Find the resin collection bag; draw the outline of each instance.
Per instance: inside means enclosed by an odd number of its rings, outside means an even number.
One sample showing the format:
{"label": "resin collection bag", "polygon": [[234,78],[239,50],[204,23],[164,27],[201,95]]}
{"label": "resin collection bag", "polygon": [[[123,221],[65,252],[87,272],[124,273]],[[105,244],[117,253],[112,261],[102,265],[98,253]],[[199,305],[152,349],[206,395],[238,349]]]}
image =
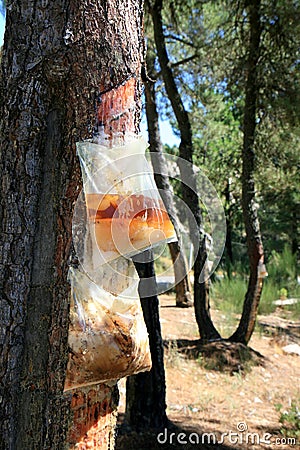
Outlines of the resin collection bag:
{"label": "resin collection bag", "polygon": [[130,140],[128,144],[110,147],[89,142],[77,143],[77,149],[82,171],[83,190],[76,204],[73,220],[73,240],[80,267],[70,269],[69,274],[72,296],[69,333],[69,357],[65,386],[65,390],[116,379],[151,369],[151,360],[147,330],[144,321],[138,293],[138,277],[130,257],[154,245],[175,240],[175,232],[156,187],[152,172],[145,157],[146,143],[142,138],[135,137]]}
{"label": "resin collection bag", "polygon": [[68,362],[65,390],[116,379],[151,369],[151,360],[148,341],[148,333],[144,322],[142,310],[138,300],[137,283],[133,283],[117,297],[113,295],[94,283],[86,274],[71,268],[70,275],[72,290],[72,299],[70,316],[69,339],[69,345],[71,350]]}
{"label": "resin collection bag", "polygon": [[[143,138],[135,138],[126,145],[110,148],[89,142],[77,143],[77,149],[81,164],[84,187],[85,201],[87,208],[87,225],[89,238],[84,249],[84,253],[81,257],[91,270],[122,255],[128,257],[155,245],[176,240],[175,231],[166,211],[155,184],[152,172],[145,157],[145,152],[147,145]],[[78,227],[83,228],[81,222]]]}

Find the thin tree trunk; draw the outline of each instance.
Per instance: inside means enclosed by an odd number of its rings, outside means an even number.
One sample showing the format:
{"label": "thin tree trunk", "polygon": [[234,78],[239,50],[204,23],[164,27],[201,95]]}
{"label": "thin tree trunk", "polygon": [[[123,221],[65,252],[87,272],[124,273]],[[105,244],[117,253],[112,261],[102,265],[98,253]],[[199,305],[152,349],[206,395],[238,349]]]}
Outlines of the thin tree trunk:
{"label": "thin tree trunk", "polygon": [[300,259],[299,258],[299,249],[300,249],[298,241],[299,237],[298,227],[299,221],[299,211],[294,205],[292,213],[291,230],[291,241],[292,239],[291,245],[291,249],[292,253],[296,255],[296,260]]}
{"label": "thin tree trunk", "polygon": [[160,429],[167,425],[166,404],[166,389],[164,363],[164,354],[159,315],[159,303],[156,295],[149,295],[149,292],[156,292],[156,284],[152,251],[148,250],[134,257],[135,266],[140,278],[139,291],[145,322],[148,330],[152,362],[152,367],[151,371],[138,374],[127,378],[126,393],[126,419],[132,430],[139,431],[153,429]]}
{"label": "thin tree trunk", "polygon": [[187,263],[184,255],[181,249],[179,242],[172,242],[168,244],[170,252],[173,265],[175,281],[176,301],[176,306],[182,308],[191,307],[193,304],[190,284],[189,279],[187,272]]}
{"label": "thin tree trunk", "polygon": [[179,165],[182,183],[182,192],[183,198],[195,218],[197,229],[195,229],[194,221],[190,221],[189,225],[191,238],[194,248],[198,248],[198,242],[194,240],[200,234],[200,248],[195,260],[194,269],[194,303],[196,318],[200,335],[203,340],[208,340],[219,339],[220,335],[215,328],[210,317],[209,308],[209,287],[208,280],[201,282],[200,275],[206,269],[207,259],[205,236],[201,229],[202,225],[201,211],[199,205],[197,190],[196,179],[193,169],[192,158],[193,154],[192,137],[192,132],[188,114],[185,108],[177,88],[166,49],[162,17],[162,0],[157,0],[149,7],[153,22],[155,40],[158,57],[167,94],[172,106],[178,125],[180,132],[181,140],[179,148],[179,155],[186,162]]}
{"label": "thin tree trunk", "polygon": [[[179,241],[168,243],[173,264],[175,281],[176,299],[176,305],[180,307],[187,307],[192,306],[192,300],[190,290],[190,285],[188,275],[187,264],[184,255],[180,246],[180,231],[178,225],[178,220],[173,199],[172,189],[168,177],[166,167],[166,162],[163,153],[162,145],[160,137],[159,120],[156,104],[155,93],[155,84],[148,80],[144,84],[145,88],[146,106],[146,111],[149,139],[150,147],[150,151],[156,154],[151,154],[152,162],[156,184],[159,189],[168,213],[174,226]],[[147,57],[147,69],[152,71],[154,63]]]}
{"label": "thin tree trunk", "polygon": [[257,75],[257,66],[259,61],[260,49],[261,28],[260,17],[260,0],[254,0],[248,3],[248,12],[250,28],[250,33],[249,52],[247,66],[246,92],[245,101],[243,130],[244,136],[242,157],[243,161],[242,178],[242,202],[244,221],[246,229],[248,254],[250,266],[250,274],[247,291],[244,302],[242,314],[239,325],[235,333],[231,336],[230,340],[236,342],[248,343],[254,330],[259,303],[265,274],[263,249],[255,199],[255,185],[254,181],[255,163],[255,152],[254,148],[256,124],[256,112],[258,92]]}
{"label": "thin tree trunk", "polygon": [[232,204],[231,181],[230,176],[226,181],[226,187],[224,192],[225,196],[226,221],[226,229],[227,229],[225,246],[227,255],[227,277],[231,278],[232,265],[234,261],[233,259],[232,238]]}
{"label": "thin tree trunk", "polygon": [[[7,10],[7,23],[2,61],[1,112],[1,176],[0,291],[1,313],[0,336],[1,422],[1,450],[45,449],[60,450],[68,447],[67,440],[70,405],[76,409],[75,397],[63,395],[65,371],[68,354],[67,338],[68,332],[68,303],[69,289],[67,278],[71,241],[73,204],[79,191],[79,168],[75,153],[75,142],[91,136],[95,121],[95,106],[103,93],[140,74],[141,27],[141,2],[135,1],[129,5],[113,0],[100,2],[95,0],[70,2],[63,0],[52,2],[25,0],[21,2],[11,2]],[[95,396],[88,397],[83,391],[75,394],[85,396],[86,414],[93,414],[92,426],[101,422],[107,442],[95,444],[96,440],[86,443],[91,448],[113,448],[113,435],[105,431],[103,423],[114,425],[114,412],[116,408],[116,396],[113,388],[104,409],[94,410],[100,400]],[[96,388],[103,396],[107,387]],[[139,89],[135,89],[136,99],[139,99]],[[135,118],[140,114],[137,106]]]}

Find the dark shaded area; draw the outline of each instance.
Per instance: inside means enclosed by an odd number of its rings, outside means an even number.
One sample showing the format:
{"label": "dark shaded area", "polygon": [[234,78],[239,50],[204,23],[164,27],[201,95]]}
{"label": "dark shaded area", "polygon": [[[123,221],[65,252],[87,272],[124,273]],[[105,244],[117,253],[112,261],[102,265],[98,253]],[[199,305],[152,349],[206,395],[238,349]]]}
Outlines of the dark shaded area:
{"label": "dark shaded area", "polygon": [[207,450],[211,449],[220,450],[232,450],[237,447],[232,447],[221,443],[221,438],[219,433],[214,433],[211,431],[203,430],[190,427],[188,428],[184,428],[172,422],[168,423],[167,427],[161,430],[151,430],[141,433],[132,432],[123,426],[124,415],[119,415],[118,422],[115,450],[184,450],[200,449]]}
{"label": "dark shaded area", "polygon": [[251,348],[241,343],[233,343],[226,340],[221,340],[208,343],[204,343],[201,339],[195,340],[180,339],[178,340],[172,340],[164,341],[164,345],[166,348],[175,347],[179,353],[185,356],[189,359],[201,359],[202,364],[206,369],[219,371],[222,372],[228,372],[232,374],[236,372],[241,372],[250,370],[254,366],[265,366],[266,359],[263,355]]}

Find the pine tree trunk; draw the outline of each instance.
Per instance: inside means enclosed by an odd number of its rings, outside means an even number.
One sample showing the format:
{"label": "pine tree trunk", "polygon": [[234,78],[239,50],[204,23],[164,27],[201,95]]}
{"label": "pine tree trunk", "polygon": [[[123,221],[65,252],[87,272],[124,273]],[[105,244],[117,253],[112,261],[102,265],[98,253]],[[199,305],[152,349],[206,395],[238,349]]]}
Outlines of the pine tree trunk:
{"label": "pine tree trunk", "polygon": [[[79,191],[80,175],[75,149],[75,142],[92,136],[97,102],[101,102],[101,95],[132,77],[139,77],[142,30],[141,5],[137,0],[128,5],[116,0],[99,2],[95,0],[70,2],[63,0],[53,2],[25,0],[21,2],[12,2],[7,9],[7,23],[2,61],[1,112],[1,197],[0,270],[1,316],[0,332],[1,424],[1,450],[42,449],[61,450],[67,447],[68,423],[72,396],[63,396],[65,371],[68,354],[67,338],[68,328],[69,289],[67,278],[71,242],[73,205]],[[112,389],[104,410],[107,416],[95,415],[96,420],[113,424],[117,398]],[[102,446],[93,439],[89,448],[112,448],[112,437],[106,436],[110,442]],[[91,414],[98,399],[87,401],[85,396],[86,413]],[[139,106],[135,111],[135,119],[139,117]],[[137,84],[136,99],[141,98]],[[104,386],[96,388],[103,394]]]}
{"label": "pine tree trunk", "polygon": [[227,277],[231,280],[234,261],[233,255],[232,240],[232,216],[233,218],[232,209],[232,202],[231,183],[231,179],[229,176],[226,181],[226,186],[224,192],[225,200],[226,222],[226,240],[225,244],[226,254],[226,265]]}
{"label": "pine tree trunk", "polygon": [[189,278],[187,268],[187,262],[180,246],[179,242],[171,242],[168,244],[173,265],[174,271],[175,282],[176,302],[176,306],[183,308],[192,307],[193,303]]}
{"label": "pine tree trunk", "polygon": [[[215,328],[210,317],[209,308],[209,288],[208,281],[202,282],[200,275],[205,268],[207,261],[205,236],[201,230],[202,224],[202,217],[199,205],[195,173],[194,174],[192,160],[193,156],[192,135],[191,126],[188,115],[181,98],[177,87],[175,81],[166,49],[162,17],[162,0],[156,0],[150,9],[152,17],[154,30],[154,36],[158,57],[167,94],[172,106],[179,127],[181,140],[179,148],[179,155],[185,162],[179,165],[182,183],[181,182],[183,199],[189,208],[195,220],[190,221],[189,228],[191,240],[195,249],[200,247],[195,259],[194,270],[194,303],[196,318],[201,338],[205,340],[219,339],[220,335]],[[195,240],[200,231],[200,244]]]}
{"label": "pine tree trunk", "polygon": [[227,276],[231,277],[230,271],[230,267],[233,263],[234,262],[233,258],[232,239],[232,203],[231,182],[231,178],[229,177],[226,181],[226,187],[224,192],[225,196],[226,220],[226,228],[227,230],[225,246],[228,260],[227,264],[229,269],[227,275]]}
{"label": "pine tree trunk", "polygon": [[246,229],[248,255],[250,266],[250,275],[241,318],[237,329],[230,339],[232,341],[247,344],[250,339],[255,327],[256,318],[265,274],[263,249],[259,223],[255,198],[255,185],[254,181],[255,165],[255,152],[254,148],[255,140],[257,99],[258,95],[257,68],[260,52],[261,23],[260,22],[260,0],[255,0],[248,3],[248,10],[250,29],[249,53],[247,65],[247,74],[243,130],[244,136],[242,158],[243,162],[242,179],[242,202],[244,221]]}
{"label": "pine tree trunk", "polygon": [[152,367],[151,371],[138,374],[127,378],[126,393],[126,420],[132,429],[139,432],[145,430],[162,428],[167,425],[166,404],[166,389],[164,363],[164,354],[159,315],[159,304],[157,296],[155,295],[156,285],[154,266],[153,262],[146,262],[153,260],[153,256],[152,251],[146,251],[134,257],[135,266],[140,278],[139,291],[144,317],[148,332],[152,363]]}

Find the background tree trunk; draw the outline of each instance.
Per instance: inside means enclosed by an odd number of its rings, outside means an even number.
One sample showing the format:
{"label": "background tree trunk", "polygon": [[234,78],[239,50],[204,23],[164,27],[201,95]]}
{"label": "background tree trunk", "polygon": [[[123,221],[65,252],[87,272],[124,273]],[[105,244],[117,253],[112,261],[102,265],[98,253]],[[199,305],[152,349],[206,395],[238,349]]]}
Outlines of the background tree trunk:
{"label": "background tree trunk", "polygon": [[232,204],[231,181],[231,177],[228,177],[226,181],[226,186],[224,192],[225,199],[226,221],[226,231],[227,229],[225,246],[226,252],[226,269],[228,278],[231,280],[234,261],[233,255],[232,238],[232,209],[233,205]]}
{"label": "background tree trunk", "polygon": [[149,296],[149,292],[156,292],[156,284],[153,260],[153,254],[150,249],[134,257],[135,266],[140,278],[139,293],[145,321],[149,335],[149,340],[152,362],[152,368],[150,372],[144,372],[127,378],[126,393],[126,420],[132,430],[138,431],[153,429],[160,429],[167,425],[166,406],[166,388],[164,364],[164,354],[159,315],[159,304],[157,296],[153,294]]}
{"label": "background tree trunk", "polygon": [[239,325],[235,333],[231,336],[230,340],[236,342],[248,343],[255,328],[256,317],[262,289],[263,281],[265,274],[263,249],[259,223],[255,198],[255,185],[254,181],[255,163],[255,153],[254,146],[255,140],[256,118],[258,91],[259,87],[257,81],[257,66],[259,61],[260,51],[261,26],[260,19],[260,0],[255,0],[247,3],[250,28],[250,37],[248,54],[247,69],[243,130],[244,135],[242,157],[243,164],[242,175],[242,206],[247,239],[247,245],[250,267],[250,275],[241,318]]}
{"label": "background tree trunk", "polygon": [[[64,0],[52,2],[25,0],[11,3],[7,9],[7,22],[2,61],[1,112],[1,186],[0,283],[2,320],[0,325],[1,373],[1,450],[46,449],[61,450],[66,447],[66,437],[68,433],[68,413],[73,396],[62,396],[68,351],[67,343],[68,325],[68,301],[69,289],[67,277],[71,240],[72,209],[79,190],[80,180],[78,163],[75,154],[75,142],[92,136],[97,102],[101,102],[101,95],[132,77],[138,77],[140,71],[142,22],[141,2],[135,1],[128,5],[115,0],[105,2],[76,0],[71,3]],[[109,395],[111,401],[105,411],[116,410],[116,395]],[[137,103],[140,97],[138,82],[135,91]],[[92,405],[87,402],[87,414],[94,410]],[[134,112],[136,121],[139,116],[139,105]]]}
{"label": "background tree trunk", "polygon": [[[192,297],[190,291],[190,287],[187,264],[184,255],[180,246],[180,231],[178,225],[178,220],[173,199],[173,193],[169,181],[166,168],[166,162],[163,153],[162,145],[160,137],[159,122],[158,112],[156,107],[155,84],[147,80],[144,84],[145,88],[146,106],[146,111],[149,139],[150,147],[150,151],[156,154],[151,154],[152,162],[156,184],[159,189],[164,202],[165,206],[174,226],[178,238],[178,242],[172,242],[168,244],[173,264],[175,281],[176,299],[176,305],[182,307],[192,306]],[[147,56],[147,69],[151,77],[154,70],[154,60]]]}
{"label": "background tree trunk", "polygon": [[149,8],[153,22],[155,42],[159,61],[167,94],[170,101],[177,121],[181,139],[179,150],[179,156],[187,162],[183,166],[179,164],[181,176],[182,196],[196,220],[197,229],[194,229],[194,221],[189,224],[191,240],[195,249],[198,248],[199,243],[195,240],[200,232],[200,244],[198,253],[195,257],[194,272],[194,303],[196,318],[201,338],[205,340],[219,339],[220,335],[215,328],[210,317],[209,308],[209,289],[208,280],[203,282],[199,280],[201,272],[205,269],[207,257],[205,237],[202,231],[202,219],[197,190],[196,179],[193,169],[192,158],[193,153],[192,138],[192,132],[188,114],[185,108],[177,88],[166,49],[162,17],[162,0],[156,0]]}

